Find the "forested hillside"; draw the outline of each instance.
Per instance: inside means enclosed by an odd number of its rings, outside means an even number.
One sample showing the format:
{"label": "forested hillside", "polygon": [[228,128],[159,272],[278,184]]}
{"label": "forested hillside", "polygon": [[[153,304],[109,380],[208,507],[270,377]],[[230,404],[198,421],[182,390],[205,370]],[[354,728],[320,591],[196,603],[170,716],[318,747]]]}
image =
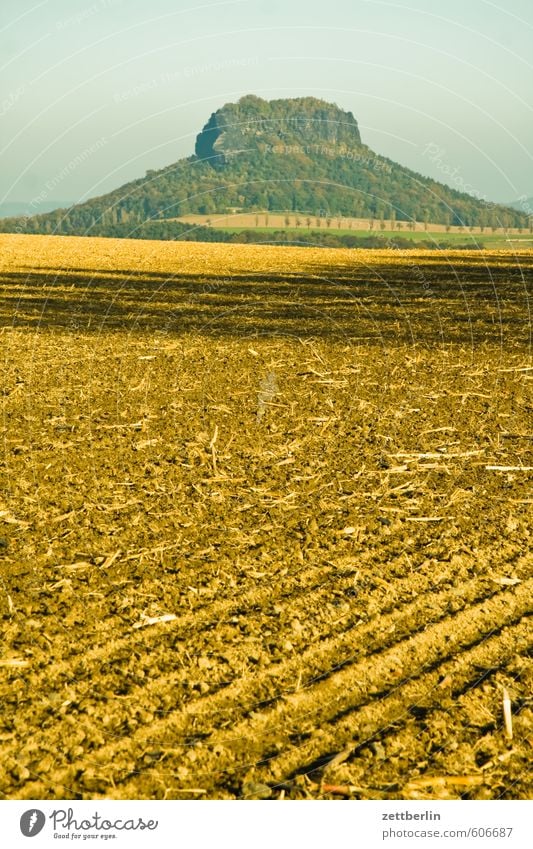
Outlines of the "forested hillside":
{"label": "forested hillside", "polygon": [[[180,238],[191,229],[171,220],[192,212],[207,215],[235,210],[296,212],[316,216],[345,216],[427,222],[463,226],[526,227],[528,223],[526,212],[481,201],[412,171],[375,153],[362,142],[355,116],[333,105],[311,97],[269,101],[250,95],[213,113],[197,138],[194,155],[146,175],[107,194],[71,208],[29,217],[7,218],[0,222],[0,231],[9,232]],[[195,239],[213,238],[213,231],[195,231]]]}

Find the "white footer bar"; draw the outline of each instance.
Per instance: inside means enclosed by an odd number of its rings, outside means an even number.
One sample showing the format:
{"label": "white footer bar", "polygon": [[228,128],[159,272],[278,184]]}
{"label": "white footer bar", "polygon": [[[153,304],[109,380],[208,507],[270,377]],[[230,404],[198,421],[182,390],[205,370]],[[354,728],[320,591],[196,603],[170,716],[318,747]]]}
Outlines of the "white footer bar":
{"label": "white footer bar", "polygon": [[261,801],[236,802],[222,801],[0,801],[2,827],[1,844],[10,849],[21,846],[42,849],[64,845],[109,846],[124,849],[142,847],[202,849],[273,849],[277,847],[315,849],[372,849],[382,847],[419,849],[474,848],[524,849],[533,846],[533,801],[448,801],[444,802],[362,801],[287,801],[276,803]]}

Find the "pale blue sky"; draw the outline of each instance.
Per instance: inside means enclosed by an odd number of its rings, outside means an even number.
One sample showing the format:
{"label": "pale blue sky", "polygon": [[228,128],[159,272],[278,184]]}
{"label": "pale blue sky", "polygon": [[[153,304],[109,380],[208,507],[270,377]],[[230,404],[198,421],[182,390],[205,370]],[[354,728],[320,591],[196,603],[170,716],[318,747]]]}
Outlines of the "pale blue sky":
{"label": "pale blue sky", "polygon": [[[503,201],[533,194],[533,55],[533,7],[529,0],[447,0],[329,0],[226,0],[150,0],[3,0],[0,9],[0,202],[46,197],[74,201],[106,191],[193,152],[195,137],[213,110],[250,92],[269,99],[315,94],[355,113],[364,142],[379,152],[418,171],[491,200]],[[76,160],[66,177],[61,171]]]}

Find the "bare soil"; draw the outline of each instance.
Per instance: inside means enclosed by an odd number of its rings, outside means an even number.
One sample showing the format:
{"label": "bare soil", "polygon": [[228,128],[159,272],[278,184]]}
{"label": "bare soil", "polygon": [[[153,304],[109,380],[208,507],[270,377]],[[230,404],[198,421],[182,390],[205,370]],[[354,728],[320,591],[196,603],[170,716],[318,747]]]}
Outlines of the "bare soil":
{"label": "bare soil", "polygon": [[[529,798],[533,719],[531,503],[531,283],[533,255],[362,252],[2,236],[0,265],[2,369],[0,545],[0,794],[9,799],[166,798],[401,798]],[[502,718],[505,693],[512,705],[512,740]]]}

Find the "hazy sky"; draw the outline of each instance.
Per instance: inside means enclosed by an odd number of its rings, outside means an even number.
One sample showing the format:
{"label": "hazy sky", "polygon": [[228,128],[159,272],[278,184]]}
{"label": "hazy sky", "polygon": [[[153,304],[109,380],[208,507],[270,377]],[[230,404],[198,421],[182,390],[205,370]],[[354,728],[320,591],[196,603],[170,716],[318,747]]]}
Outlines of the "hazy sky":
{"label": "hazy sky", "polygon": [[[193,152],[195,137],[213,110],[250,92],[268,99],[315,94],[355,113],[364,142],[376,150],[420,172],[490,200],[503,201],[533,194],[533,6],[530,0],[399,0],[231,0],[214,2],[177,0],[2,0],[0,8],[0,202],[42,198],[74,201],[106,191]],[[78,157],[67,178],[60,172]]]}

